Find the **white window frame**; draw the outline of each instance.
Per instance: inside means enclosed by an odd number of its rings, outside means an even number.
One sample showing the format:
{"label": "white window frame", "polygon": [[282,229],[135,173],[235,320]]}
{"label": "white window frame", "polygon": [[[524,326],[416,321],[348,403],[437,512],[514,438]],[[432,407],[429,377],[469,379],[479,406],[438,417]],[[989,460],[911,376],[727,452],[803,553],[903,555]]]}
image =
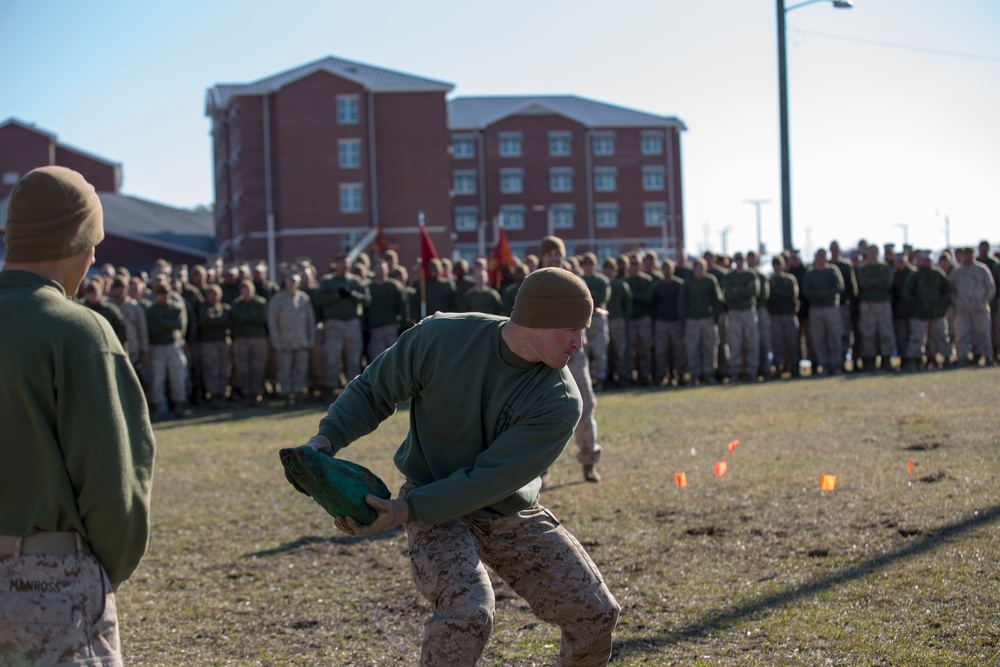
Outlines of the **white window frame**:
{"label": "white window frame", "polygon": [[549,169],[549,186],[550,192],[557,193],[568,193],[573,191],[573,168],[569,167],[553,167]]}
{"label": "white window frame", "polygon": [[615,140],[616,138],[614,133],[602,133],[593,135],[592,144],[593,155],[598,156],[615,156]]}
{"label": "white window frame", "polygon": [[338,139],[338,167],[345,169],[355,169],[361,167],[361,139]]}
{"label": "white window frame", "polygon": [[618,172],[617,167],[594,167],[594,192],[615,192],[617,189],[617,176]]}
{"label": "white window frame", "polygon": [[476,139],[474,135],[452,135],[452,157],[456,159],[464,159],[475,158],[476,154]]}
{"label": "white window frame", "polygon": [[454,194],[459,195],[474,195],[477,193],[478,173],[474,170],[455,170],[452,175],[452,189]]}
{"label": "white window frame", "polygon": [[643,202],[643,222],[645,227],[656,228],[661,228],[666,218],[667,210],[667,202]]}
{"label": "white window frame", "polygon": [[641,155],[662,155],[664,151],[664,143],[665,139],[663,131],[655,130],[657,131],[643,131],[641,134]]}
{"label": "white window frame", "polygon": [[524,170],[520,168],[506,168],[500,170],[500,192],[503,194],[522,194],[524,191]]}
{"label": "white window frame", "polygon": [[478,229],[479,219],[479,208],[476,206],[459,206],[454,209],[453,215],[454,217],[454,227],[456,232],[473,232]]}
{"label": "white window frame", "polygon": [[363,210],[363,184],[359,183],[339,183],[339,209],[341,213],[361,213]]}
{"label": "white window frame", "polygon": [[526,208],[522,205],[509,205],[507,206],[502,206],[500,212],[503,222],[503,228],[510,230],[524,230]]}
{"label": "white window frame", "polygon": [[573,204],[555,204],[550,206],[551,223],[553,229],[571,229],[574,227],[575,207]]}
{"label": "white window frame", "polygon": [[499,148],[499,153],[500,157],[521,157],[523,150],[522,144],[523,142],[523,134],[520,132],[502,132],[498,134]]}
{"label": "white window frame", "polygon": [[548,133],[548,140],[549,156],[554,157],[566,157],[571,155],[572,151],[572,133],[568,131],[552,131]]}
{"label": "white window frame", "polygon": [[600,203],[595,205],[595,224],[597,228],[608,229],[618,227],[618,220],[620,208],[619,203]]}
{"label": "white window frame", "polygon": [[665,167],[659,166],[644,166],[642,169],[642,183],[644,191],[663,191],[665,188],[665,179],[666,171]]}
{"label": "white window frame", "polygon": [[346,94],[344,95],[337,95],[336,99],[337,111],[337,120],[338,124],[349,125],[358,124],[360,120],[360,96],[356,94]]}

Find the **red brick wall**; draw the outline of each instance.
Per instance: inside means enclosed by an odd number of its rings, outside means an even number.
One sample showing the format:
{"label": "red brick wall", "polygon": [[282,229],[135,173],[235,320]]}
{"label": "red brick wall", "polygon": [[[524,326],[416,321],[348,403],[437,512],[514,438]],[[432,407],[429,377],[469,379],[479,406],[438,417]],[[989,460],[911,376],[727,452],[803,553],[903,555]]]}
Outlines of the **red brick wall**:
{"label": "red brick wall", "polygon": [[114,165],[104,161],[95,159],[80,152],[57,144],[55,151],[55,164],[61,165],[79,172],[94,186],[97,191],[119,193],[121,180],[121,169],[119,165]]}
{"label": "red brick wall", "polygon": [[8,124],[0,128],[0,198],[8,197],[13,187],[13,183],[8,183],[4,180],[9,173],[11,180],[21,177],[33,168],[55,164],[55,142],[52,137],[16,124]]}

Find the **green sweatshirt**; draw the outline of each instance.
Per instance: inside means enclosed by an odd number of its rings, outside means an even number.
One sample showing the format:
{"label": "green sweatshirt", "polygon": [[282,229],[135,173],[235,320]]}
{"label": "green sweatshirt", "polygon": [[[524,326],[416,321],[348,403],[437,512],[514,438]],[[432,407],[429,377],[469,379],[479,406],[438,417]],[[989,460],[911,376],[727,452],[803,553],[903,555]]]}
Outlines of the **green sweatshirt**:
{"label": "green sweatshirt", "polygon": [[702,319],[710,317],[718,317],[722,312],[722,294],[717,279],[707,272],[702,278],[692,278],[684,282],[685,300],[685,319]]}
{"label": "green sweatshirt", "polygon": [[370,302],[365,309],[365,318],[368,328],[374,328],[391,324],[402,325],[408,318],[404,287],[396,280],[389,278],[382,283],[372,282],[368,287],[371,298]]}
{"label": "green sweatshirt", "polygon": [[757,296],[760,289],[756,274],[749,270],[744,269],[743,271],[733,270],[723,276],[722,282],[726,304],[728,310],[748,310],[755,307]]}
{"label": "green sweatshirt", "polygon": [[802,294],[809,300],[811,308],[821,308],[838,306],[840,302],[840,297],[845,288],[841,273],[835,266],[827,265],[825,269],[812,268],[805,274],[802,286]]}
{"label": "green sweatshirt", "polygon": [[11,270],[0,272],[0,341],[0,421],[5,431],[0,443],[0,533],[25,536],[40,531],[77,531],[88,541],[115,589],[134,572],[146,550],[150,527],[149,516],[154,454],[154,439],[141,385],[122,347],[106,321],[96,313],[68,299],[60,284],[31,273]]}
{"label": "green sweatshirt", "polygon": [[231,307],[232,330],[233,338],[251,338],[267,336],[268,305],[266,300],[259,296],[255,295],[250,299],[244,299],[242,296],[234,302]]}
{"label": "green sweatshirt", "polygon": [[210,306],[207,302],[200,305],[198,316],[199,325],[199,339],[204,342],[223,342],[228,339],[233,324],[230,305],[220,300],[215,306]]}
{"label": "green sweatshirt", "polygon": [[858,297],[860,301],[881,302],[890,300],[893,278],[893,267],[883,262],[878,262],[871,264],[865,263],[858,266],[855,273],[858,289]]}
{"label": "green sweatshirt", "polygon": [[666,321],[680,321],[684,319],[686,310],[684,281],[678,278],[673,278],[669,283],[662,280],[658,281],[654,287],[652,310],[652,315],[655,320]]}
{"label": "green sweatshirt", "polygon": [[611,295],[607,303],[608,315],[608,319],[627,319],[631,318],[633,303],[632,293],[628,283],[623,280],[618,278],[610,279],[611,289]]}
{"label": "green sweatshirt", "polygon": [[316,293],[313,297],[313,301],[321,311],[322,319],[329,319],[348,320],[361,317],[363,308],[371,303],[371,295],[366,286],[355,276],[351,274],[340,276],[332,273],[323,278]]}
{"label": "green sweatshirt", "polygon": [[408,481],[421,485],[407,497],[411,518],[430,525],[465,515],[480,517],[510,516],[530,506],[538,497],[541,475],[559,457],[573,433],[582,411],[582,399],[570,372],[527,361],[512,353],[500,336],[506,318],[475,313],[441,314],[429,317],[402,334],[398,341],[351,381],[320,422],[319,433],[330,439],[336,452],[370,432],[395,412],[396,404],[410,400],[410,431],[394,456],[395,464]]}
{"label": "green sweatshirt", "polygon": [[653,279],[650,275],[640,271],[637,275],[629,276],[625,279],[632,293],[632,304],[631,319],[638,319],[651,316],[651,309],[653,298],[653,292],[655,284]]}

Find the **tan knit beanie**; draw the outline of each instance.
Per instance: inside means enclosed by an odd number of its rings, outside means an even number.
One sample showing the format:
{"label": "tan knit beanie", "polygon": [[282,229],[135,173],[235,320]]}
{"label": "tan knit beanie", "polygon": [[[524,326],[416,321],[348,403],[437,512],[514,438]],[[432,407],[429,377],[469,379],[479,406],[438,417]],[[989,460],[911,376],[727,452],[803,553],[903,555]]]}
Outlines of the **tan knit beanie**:
{"label": "tan knit beanie", "polygon": [[557,251],[563,257],[567,256],[564,242],[559,237],[553,236],[545,236],[540,243],[540,257],[552,251]]}
{"label": "tan knit beanie", "polygon": [[528,275],[521,284],[516,295],[511,321],[519,325],[531,328],[554,329],[558,328],[575,329],[584,329],[590,325],[593,308],[593,301],[589,290],[583,280],[569,271],[554,267],[537,270]]}
{"label": "tan knit beanie", "polygon": [[58,260],[74,256],[86,251],[100,243],[104,237],[102,205],[94,188],[79,172],[60,166],[47,166],[32,170],[18,181],[11,192],[8,203],[5,237],[7,262],[30,262]]}

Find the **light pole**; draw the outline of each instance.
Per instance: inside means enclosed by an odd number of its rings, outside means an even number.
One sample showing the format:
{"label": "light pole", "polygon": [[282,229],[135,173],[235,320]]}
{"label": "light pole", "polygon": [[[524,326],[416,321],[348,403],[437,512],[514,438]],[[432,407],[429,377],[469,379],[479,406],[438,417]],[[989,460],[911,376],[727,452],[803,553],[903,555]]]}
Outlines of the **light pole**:
{"label": "light pole", "polygon": [[731,226],[726,226],[719,231],[721,243],[721,250],[723,255],[728,255],[728,245],[727,241],[729,232],[734,228]]}
{"label": "light pole", "polygon": [[908,232],[909,224],[900,223],[895,225],[903,230],[903,242],[904,250],[908,243]]}
{"label": "light pole", "polygon": [[783,0],[777,0],[777,33],[778,51],[780,138],[781,167],[782,219],[782,237],[783,249],[792,249],[792,232],[791,209],[789,142],[786,44],[785,13],[801,7],[819,2],[830,1],[834,8],[849,9],[853,6],[853,0],[808,0],[786,8]]}
{"label": "light pole", "polygon": [[771,199],[745,199],[742,203],[753,205],[756,210],[756,221],[757,249],[758,255],[763,255],[765,252],[764,244],[762,243],[761,226],[761,205],[771,203]]}

